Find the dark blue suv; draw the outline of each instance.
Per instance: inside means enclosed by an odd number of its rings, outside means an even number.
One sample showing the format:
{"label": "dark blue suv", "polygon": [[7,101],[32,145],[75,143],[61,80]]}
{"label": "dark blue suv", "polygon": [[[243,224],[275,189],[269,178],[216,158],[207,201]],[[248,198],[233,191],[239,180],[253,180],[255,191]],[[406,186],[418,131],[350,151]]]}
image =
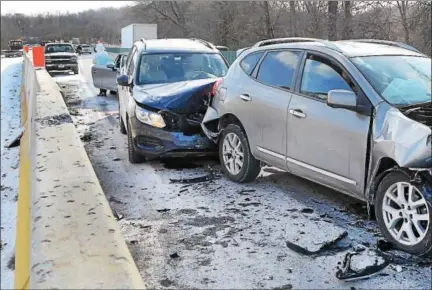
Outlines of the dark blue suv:
{"label": "dark blue suv", "polygon": [[120,131],[128,136],[128,147],[129,159],[131,163],[138,163],[147,159],[162,157],[202,156],[216,153],[215,143],[208,139],[201,129],[201,124],[212,96],[215,83],[227,73],[228,66],[227,62],[216,47],[210,43],[200,39],[162,39],[142,40],[135,43],[129,54],[122,74],[117,79],[118,86],[120,122]]}

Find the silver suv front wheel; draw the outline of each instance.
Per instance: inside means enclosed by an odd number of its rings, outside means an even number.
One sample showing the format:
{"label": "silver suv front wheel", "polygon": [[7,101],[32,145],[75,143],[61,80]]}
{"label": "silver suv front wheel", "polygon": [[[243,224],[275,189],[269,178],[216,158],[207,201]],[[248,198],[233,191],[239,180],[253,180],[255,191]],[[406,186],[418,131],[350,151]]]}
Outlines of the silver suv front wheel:
{"label": "silver suv front wheel", "polygon": [[411,183],[408,176],[402,172],[395,171],[385,176],[378,188],[376,199],[375,210],[379,226],[386,239],[393,243],[400,249],[410,253],[419,255],[428,252],[431,248],[431,184],[416,185]]}

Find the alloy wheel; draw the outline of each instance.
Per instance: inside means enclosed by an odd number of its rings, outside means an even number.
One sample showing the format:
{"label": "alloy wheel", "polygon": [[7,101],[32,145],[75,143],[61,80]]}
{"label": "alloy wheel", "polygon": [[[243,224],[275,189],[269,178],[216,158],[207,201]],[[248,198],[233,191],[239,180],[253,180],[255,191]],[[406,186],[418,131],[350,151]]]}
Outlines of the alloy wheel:
{"label": "alloy wheel", "polygon": [[241,171],[244,163],[244,149],[241,141],[237,135],[233,133],[228,133],[225,137],[222,150],[223,156],[223,161],[227,169],[231,174],[236,175]]}
{"label": "alloy wheel", "polygon": [[427,234],[431,220],[428,205],[426,200],[417,187],[414,186],[407,182],[397,182],[388,188],[385,194],[382,205],[382,212],[385,224],[389,232],[395,240],[404,245],[413,246],[422,241]]}

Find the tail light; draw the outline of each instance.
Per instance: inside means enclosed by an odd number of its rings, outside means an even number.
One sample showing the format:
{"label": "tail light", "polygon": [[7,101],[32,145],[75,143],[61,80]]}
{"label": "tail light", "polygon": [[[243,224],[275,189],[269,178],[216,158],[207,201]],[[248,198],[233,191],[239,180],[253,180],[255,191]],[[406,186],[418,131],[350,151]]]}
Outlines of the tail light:
{"label": "tail light", "polygon": [[221,78],[217,80],[213,86],[212,91],[212,96],[215,97],[217,92],[218,87],[223,84],[223,79]]}

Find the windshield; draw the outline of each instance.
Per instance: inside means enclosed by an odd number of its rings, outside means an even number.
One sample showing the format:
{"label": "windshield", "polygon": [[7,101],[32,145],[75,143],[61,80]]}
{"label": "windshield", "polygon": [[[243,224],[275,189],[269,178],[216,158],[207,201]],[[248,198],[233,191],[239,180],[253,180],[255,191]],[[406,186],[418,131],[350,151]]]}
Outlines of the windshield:
{"label": "windshield", "polygon": [[197,53],[182,53],[178,54],[169,53],[165,54],[146,54],[142,55],[138,72],[138,79],[137,81],[139,85],[146,84],[152,84],[169,83],[210,78],[223,77],[227,72],[228,68],[221,55],[214,53],[215,54]]}
{"label": "windshield", "polygon": [[357,57],[352,59],[354,63],[363,74],[378,93],[387,101],[393,105],[400,106],[404,106],[427,102],[431,102],[431,59],[426,57],[404,56],[369,56],[367,57]]}
{"label": "windshield", "polygon": [[59,44],[57,45],[50,45],[46,46],[45,51],[47,53],[68,52],[74,52],[74,50],[72,46],[67,44],[61,45],[63,44]]}

